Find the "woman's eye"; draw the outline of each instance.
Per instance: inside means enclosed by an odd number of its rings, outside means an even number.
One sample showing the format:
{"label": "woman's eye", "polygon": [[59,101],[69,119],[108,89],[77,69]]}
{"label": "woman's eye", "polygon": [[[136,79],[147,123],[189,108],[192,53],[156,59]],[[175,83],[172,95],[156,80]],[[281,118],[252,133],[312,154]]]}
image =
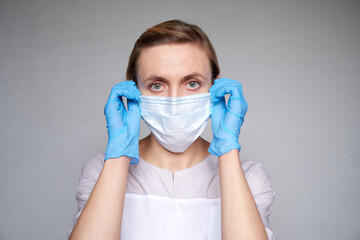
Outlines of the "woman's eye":
{"label": "woman's eye", "polygon": [[162,86],[160,83],[155,83],[151,85],[151,88],[154,90],[160,90]]}
{"label": "woman's eye", "polygon": [[186,85],[190,86],[188,87],[193,89],[198,87],[199,85],[199,83],[195,81],[191,81]]}

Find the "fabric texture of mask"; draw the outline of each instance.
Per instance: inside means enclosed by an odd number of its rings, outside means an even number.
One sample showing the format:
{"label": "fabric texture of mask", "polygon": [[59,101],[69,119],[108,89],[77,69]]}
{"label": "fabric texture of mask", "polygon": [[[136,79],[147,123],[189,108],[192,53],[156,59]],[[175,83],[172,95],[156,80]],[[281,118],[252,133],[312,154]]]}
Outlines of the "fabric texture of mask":
{"label": "fabric texture of mask", "polygon": [[141,116],[157,140],[163,147],[172,152],[184,152],[201,134],[204,130],[209,119],[212,109],[212,103],[210,100],[210,93],[206,93],[202,94],[192,95],[187,96],[177,97],[139,96],[141,100],[140,105]]}

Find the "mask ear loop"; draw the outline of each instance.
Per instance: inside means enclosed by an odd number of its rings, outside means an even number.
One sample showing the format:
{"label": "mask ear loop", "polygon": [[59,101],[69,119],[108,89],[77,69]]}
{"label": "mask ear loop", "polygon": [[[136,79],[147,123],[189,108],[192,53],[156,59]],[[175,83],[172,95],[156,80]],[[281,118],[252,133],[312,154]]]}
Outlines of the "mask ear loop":
{"label": "mask ear loop", "polygon": [[212,100],[211,99],[212,99],[211,96],[213,93],[211,93],[210,97],[210,114],[209,118],[211,118],[211,115],[213,111],[213,108],[214,104]]}
{"label": "mask ear loop", "polygon": [[141,118],[144,120],[143,117],[143,111],[141,99],[141,95],[140,98],[139,102],[138,100],[137,103],[138,105]]}

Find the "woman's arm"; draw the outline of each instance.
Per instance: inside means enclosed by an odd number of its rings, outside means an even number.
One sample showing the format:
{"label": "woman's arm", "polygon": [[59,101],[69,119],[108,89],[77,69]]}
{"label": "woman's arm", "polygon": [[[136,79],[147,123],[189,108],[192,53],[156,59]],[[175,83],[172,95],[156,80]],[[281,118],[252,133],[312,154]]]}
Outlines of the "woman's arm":
{"label": "woman's arm", "polygon": [[123,156],[113,159],[109,159],[104,162],[104,166],[101,173],[87,202],[71,234],[69,238],[70,240],[79,239],[84,239],[88,240],[93,239],[120,239],[121,228],[125,194],[128,171],[130,163],[130,157]]}
{"label": "woman's arm", "polygon": [[229,152],[224,154],[219,157],[219,168],[221,197],[221,210],[222,232],[222,240],[228,240],[236,239],[253,240],[268,239],[263,223],[255,202],[242,168],[238,150],[234,149]]}
{"label": "woman's arm", "polygon": [[[214,103],[211,116],[213,137],[208,151],[212,154],[219,157],[219,168],[221,195],[222,225],[222,239],[225,240],[235,239],[250,240],[267,239],[267,234],[256,204],[246,178],[240,161],[239,152],[241,148],[238,141],[240,131],[248,106],[243,94],[241,83],[235,80],[227,78],[218,78],[209,90],[212,102]],[[226,105],[225,94],[231,94]]]}
{"label": "woman's arm", "polygon": [[[133,81],[123,81],[113,86],[104,109],[107,124],[108,140],[104,158],[104,164],[100,174],[86,204],[79,217],[69,239],[120,239],[125,194],[129,165],[134,163],[138,163],[139,151],[140,111],[137,103],[140,99],[140,92]],[[127,98],[127,110],[124,104],[123,97]]]}

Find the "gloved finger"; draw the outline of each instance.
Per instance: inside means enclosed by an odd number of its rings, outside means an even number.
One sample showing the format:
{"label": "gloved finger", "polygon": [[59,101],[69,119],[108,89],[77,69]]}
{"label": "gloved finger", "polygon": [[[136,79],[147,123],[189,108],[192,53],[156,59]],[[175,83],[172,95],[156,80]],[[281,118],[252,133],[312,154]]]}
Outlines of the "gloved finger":
{"label": "gloved finger", "polygon": [[235,80],[226,78],[223,78],[215,80],[215,84],[210,88],[209,92],[212,93],[212,100],[215,102],[219,100],[219,99],[227,94],[231,94],[231,96],[238,98],[243,98],[242,87],[241,83]]}
{"label": "gloved finger", "polygon": [[137,101],[130,100],[129,99],[127,103],[128,105],[127,118],[127,122],[129,130],[130,131],[133,133],[138,132],[139,132],[140,128],[140,111],[139,106]]}
{"label": "gloved finger", "polygon": [[244,117],[248,109],[248,104],[244,97],[241,98],[230,96],[227,107],[228,111],[235,115],[236,115],[241,118],[245,118]]}
{"label": "gloved finger", "polygon": [[140,111],[138,103],[138,101],[130,100],[130,98],[127,102],[128,107],[128,111],[131,112],[138,113],[140,116]]}
{"label": "gloved finger", "polygon": [[107,101],[117,101],[116,99],[120,97],[125,97],[132,100],[136,100],[136,101],[140,100],[140,96],[141,92],[137,89],[135,85],[131,84],[130,81],[126,81],[128,82],[122,82],[118,84],[115,85],[112,89],[110,93],[109,100]]}
{"label": "gloved finger", "polygon": [[[130,99],[134,99],[138,98],[139,99],[140,92],[136,87],[134,82],[130,81],[125,81],[115,85],[112,87],[109,97],[104,109],[104,113],[106,116],[108,122],[114,122],[116,118],[117,119],[119,119],[115,121],[119,121],[122,122],[123,115],[126,110],[123,101],[122,97],[124,96]],[[121,122],[120,125],[123,124]]]}
{"label": "gloved finger", "polygon": [[217,88],[225,82],[227,82],[231,79],[225,78],[219,77],[221,78],[216,78],[213,85],[210,87],[209,91],[210,93],[214,92]]}
{"label": "gloved finger", "polygon": [[125,125],[126,121],[126,111],[121,99],[117,98],[119,99],[116,100],[122,103],[118,103],[114,101],[108,102],[105,106],[104,113],[106,118],[107,126],[109,137],[116,133],[117,132]]}
{"label": "gloved finger", "polygon": [[226,109],[226,104],[225,99],[226,98],[222,97],[215,103],[214,102],[213,109],[213,110],[218,109]]}
{"label": "gloved finger", "polygon": [[124,86],[127,86],[130,90],[131,88],[133,92],[134,91],[138,96],[142,94],[141,93],[137,87],[135,82],[131,80],[127,80],[127,81],[122,82],[119,84],[124,84]]}
{"label": "gloved finger", "polygon": [[235,80],[226,78],[222,78],[218,80],[217,79],[212,89],[210,89],[210,92],[212,92],[212,96],[215,100],[220,99],[226,94],[231,94],[231,95],[228,102],[228,106],[227,108],[230,116],[226,119],[232,119],[234,114],[236,117],[240,118],[244,118],[245,115],[248,107],[248,105],[243,95],[241,83]]}
{"label": "gloved finger", "polygon": [[214,104],[211,115],[210,117],[213,118],[217,119],[217,117],[220,117],[220,119],[224,116],[226,111],[226,107],[225,98],[222,99],[218,101],[218,102]]}
{"label": "gloved finger", "polygon": [[231,84],[232,84],[231,80],[225,78],[222,78],[215,80],[215,84],[209,89],[209,91],[211,94],[211,100],[214,102],[220,101],[222,97],[226,94],[230,93],[231,89],[232,89]]}
{"label": "gloved finger", "polygon": [[216,93],[219,84],[220,84],[219,80],[221,80],[221,78],[217,78],[216,80],[215,78],[214,84],[210,87],[209,92],[210,94],[211,92],[211,95],[210,100],[214,102],[215,103],[221,100],[221,97],[219,97],[215,96],[215,91]]}
{"label": "gloved finger", "polygon": [[107,116],[111,116],[113,114],[111,113],[119,112],[123,112],[125,109],[124,104],[122,98],[116,97],[118,98],[113,99],[113,100],[109,98],[105,106],[104,110],[104,114]]}
{"label": "gloved finger", "polygon": [[238,137],[240,133],[240,129],[243,123],[244,119],[244,117],[233,113],[234,112],[227,110],[224,119],[224,127],[225,127],[230,131],[227,131],[233,135],[233,136]]}

